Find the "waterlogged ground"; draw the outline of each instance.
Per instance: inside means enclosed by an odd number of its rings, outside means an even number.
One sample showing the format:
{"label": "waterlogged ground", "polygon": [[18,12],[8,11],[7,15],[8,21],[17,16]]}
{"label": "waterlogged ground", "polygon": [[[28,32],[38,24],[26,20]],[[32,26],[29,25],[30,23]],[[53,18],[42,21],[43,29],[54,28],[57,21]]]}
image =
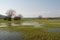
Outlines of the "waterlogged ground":
{"label": "waterlogged ground", "polygon": [[[25,27],[22,28],[24,28],[28,28],[26,26],[28,26],[29,26],[29,29],[31,25],[32,26],[35,28],[41,27],[40,26],[40,24],[35,22],[33,23],[25,22],[23,23],[17,23],[19,24],[13,23],[0,23],[0,40],[28,40],[26,39],[30,40],[26,37],[25,36],[23,32],[20,32],[21,30],[19,32],[15,30],[18,30],[16,29],[21,28],[21,26],[25,26]],[[16,27],[17,27],[17,28],[16,28]]]}
{"label": "waterlogged ground", "polygon": [[0,27],[4,27],[15,26],[32,26],[38,28],[38,27],[42,27],[41,24],[40,24],[36,22],[24,22],[22,23],[16,23],[18,24],[14,23],[0,23]]}
{"label": "waterlogged ground", "polygon": [[[60,23],[57,21],[57,23],[55,21],[53,22],[53,20],[51,21],[51,20],[47,21],[46,20],[43,21],[44,20],[32,21],[32,22],[27,22],[27,21],[26,22],[22,22],[22,23],[7,23],[7,22],[2,22],[0,23],[0,38],[1,40],[60,40],[60,28],[58,28],[59,27]],[[55,26],[55,28],[52,28],[52,25],[54,27],[54,25],[57,25],[57,26]],[[49,24],[51,27],[49,27]],[[44,24],[46,24],[45,26]],[[58,27],[57,26],[58,26]],[[57,28],[56,27],[57,27]]]}
{"label": "waterlogged ground", "polygon": [[[43,31],[50,32],[60,32],[60,28],[49,28],[41,26],[43,25],[43,24],[36,22],[23,22],[21,23],[17,23],[19,24],[13,23],[0,23],[0,27],[7,27],[11,26],[15,27],[16,26],[21,28],[21,26],[25,28],[30,27],[33,26],[31,27],[38,28],[44,28],[48,29]],[[49,23],[52,24],[60,24],[60,23]],[[26,27],[26,26],[27,26],[28,27]]]}
{"label": "waterlogged ground", "polygon": [[[60,40],[60,32],[44,32],[46,31],[43,31],[47,29],[39,28],[25,28],[13,27],[8,27],[10,28],[6,28],[9,30],[19,32],[23,34],[24,38],[24,39],[29,40]],[[3,29],[4,28],[0,29],[3,30]],[[5,30],[6,30],[6,29],[5,28]]]}

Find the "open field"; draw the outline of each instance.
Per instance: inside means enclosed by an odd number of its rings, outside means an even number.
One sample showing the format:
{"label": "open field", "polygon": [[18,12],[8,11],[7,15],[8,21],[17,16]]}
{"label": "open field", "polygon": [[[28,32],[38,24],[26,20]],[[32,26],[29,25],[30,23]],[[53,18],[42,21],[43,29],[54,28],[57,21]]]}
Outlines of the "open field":
{"label": "open field", "polygon": [[[31,27],[26,27],[26,28],[21,26],[17,27],[18,26],[12,27],[14,26],[6,27],[0,27],[0,30],[4,31],[2,30],[4,30],[8,31],[7,30],[19,32],[23,33],[26,40],[60,40],[60,32],[47,32],[43,31],[48,29],[46,28],[60,28],[60,20],[44,20],[40,19],[42,20],[37,19],[35,20],[31,20],[21,21],[24,22],[37,22],[41,24],[43,24],[41,25],[45,27],[43,28],[36,28],[29,26]],[[0,23],[4,22],[5,23],[12,23],[10,22],[18,23],[20,21],[13,21],[9,22],[11,21],[0,20]]]}

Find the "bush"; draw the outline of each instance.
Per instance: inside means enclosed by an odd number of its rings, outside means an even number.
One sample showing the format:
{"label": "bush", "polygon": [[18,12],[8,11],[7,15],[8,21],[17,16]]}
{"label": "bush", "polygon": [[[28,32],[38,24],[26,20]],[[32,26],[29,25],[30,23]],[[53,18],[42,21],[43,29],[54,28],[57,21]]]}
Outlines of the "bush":
{"label": "bush", "polygon": [[21,20],[21,17],[14,17],[14,20]]}

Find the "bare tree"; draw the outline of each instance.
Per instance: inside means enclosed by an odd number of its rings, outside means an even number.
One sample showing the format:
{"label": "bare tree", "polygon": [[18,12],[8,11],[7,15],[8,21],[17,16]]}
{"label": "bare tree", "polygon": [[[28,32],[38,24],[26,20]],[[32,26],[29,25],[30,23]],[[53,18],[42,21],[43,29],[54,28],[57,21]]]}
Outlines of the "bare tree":
{"label": "bare tree", "polygon": [[13,15],[14,16],[15,13],[17,13],[13,10],[8,10],[6,13],[9,21],[11,21]]}

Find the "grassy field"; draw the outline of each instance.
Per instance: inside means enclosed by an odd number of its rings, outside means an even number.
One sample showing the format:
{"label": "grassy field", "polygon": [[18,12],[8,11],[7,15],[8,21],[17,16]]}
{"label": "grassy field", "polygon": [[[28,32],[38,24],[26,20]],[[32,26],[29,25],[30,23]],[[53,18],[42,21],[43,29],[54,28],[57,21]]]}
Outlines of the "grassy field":
{"label": "grassy field", "polygon": [[[47,27],[43,28],[34,28],[32,27],[28,28],[30,27],[24,28],[21,27],[23,26],[19,27],[1,27],[0,30],[6,30],[7,29],[11,31],[22,32],[24,35],[26,39],[27,40],[60,40],[60,32],[45,32],[43,31],[48,29],[46,29],[48,26],[50,28],[60,28],[60,24],[49,24],[52,23],[60,23],[60,20],[41,20],[38,19],[34,20],[25,20],[28,22],[36,22],[44,24],[42,26]],[[11,22],[9,21],[1,20],[0,19],[0,23],[3,22],[7,22],[5,23]],[[18,23],[20,21],[11,21],[12,22]],[[21,21],[24,22],[26,21]]]}

